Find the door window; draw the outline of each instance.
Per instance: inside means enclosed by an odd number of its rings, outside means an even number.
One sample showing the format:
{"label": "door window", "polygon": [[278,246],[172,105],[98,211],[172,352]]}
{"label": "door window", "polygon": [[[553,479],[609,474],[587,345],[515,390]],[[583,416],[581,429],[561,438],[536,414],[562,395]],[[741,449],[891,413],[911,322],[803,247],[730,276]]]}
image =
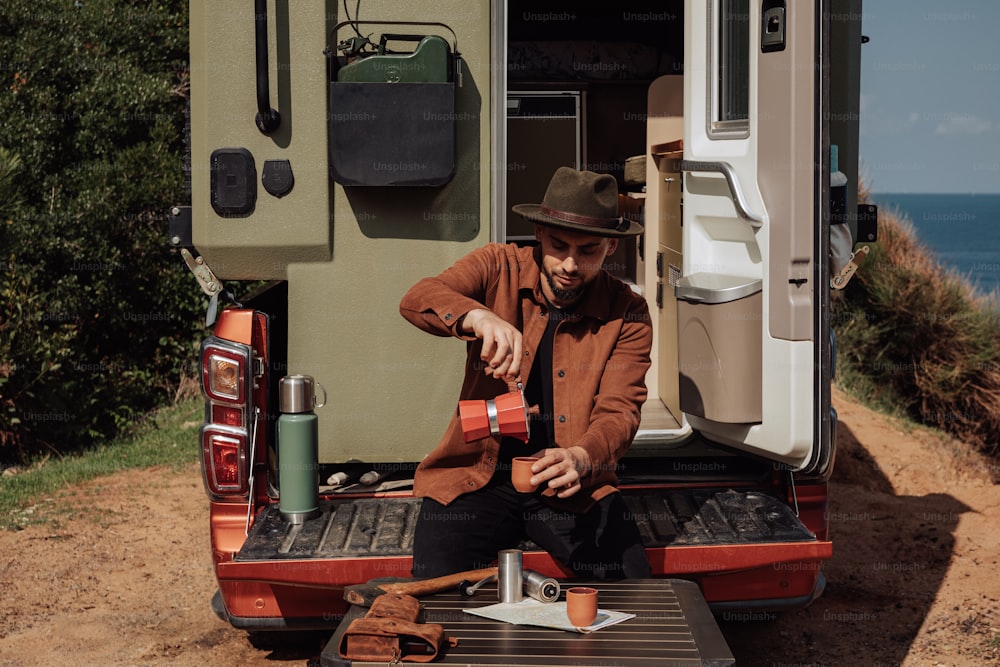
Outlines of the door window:
{"label": "door window", "polygon": [[733,138],[746,138],[749,133],[749,52],[750,38],[749,0],[715,0],[713,4],[712,25],[712,42],[710,46],[709,89],[712,93],[711,116],[709,124],[709,136],[714,139]]}

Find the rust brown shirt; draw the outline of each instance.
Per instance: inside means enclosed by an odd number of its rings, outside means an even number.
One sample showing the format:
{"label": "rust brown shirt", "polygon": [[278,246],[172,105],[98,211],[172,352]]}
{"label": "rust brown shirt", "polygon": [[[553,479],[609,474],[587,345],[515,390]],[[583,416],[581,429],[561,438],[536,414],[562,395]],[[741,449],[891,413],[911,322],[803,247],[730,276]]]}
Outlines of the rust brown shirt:
{"label": "rust brown shirt", "polygon": [[[645,376],[650,364],[652,330],[647,303],[626,284],[602,270],[568,317],[558,324],[553,341],[552,367],[554,436],[558,447],[582,446],[590,456],[594,469],[582,482],[584,488],[569,499],[547,498],[548,502],[563,509],[582,511],[616,489],[616,467],[638,430],[641,407],[646,397]],[[470,310],[485,307],[522,330],[525,357],[521,366],[521,378],[527,378],[548,319],[548,306],[540,288],[540,249],[513,245],[489,244],[466,255],[438,276],[422,279],[407,292],[400,305],[401,315],[420,329],[439,336],[454,336],[467,341],[467,359],[460,399],[491,399],[508,390],[506,382],[485,375],[480,357],[482,341],[456,331],[456,323]],[[499,438],[490,437],[466,444],[456,410],[439,445],[417,466],[414,493],[447,504],[457,497],[485,486],[495,472],[500,444]]]}

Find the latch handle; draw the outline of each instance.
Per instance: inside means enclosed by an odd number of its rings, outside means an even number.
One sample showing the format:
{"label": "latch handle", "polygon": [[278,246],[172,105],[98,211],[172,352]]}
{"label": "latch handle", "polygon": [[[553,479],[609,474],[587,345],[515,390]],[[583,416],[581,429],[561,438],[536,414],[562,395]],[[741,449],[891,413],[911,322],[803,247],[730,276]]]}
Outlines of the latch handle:
{"label": "latch handle", "polygon": [[844,289],[870,251],[869,245],[864,245],[852,254],[848,262],[839,273],[831,278],[830,284],[831,288],[838,290]]}

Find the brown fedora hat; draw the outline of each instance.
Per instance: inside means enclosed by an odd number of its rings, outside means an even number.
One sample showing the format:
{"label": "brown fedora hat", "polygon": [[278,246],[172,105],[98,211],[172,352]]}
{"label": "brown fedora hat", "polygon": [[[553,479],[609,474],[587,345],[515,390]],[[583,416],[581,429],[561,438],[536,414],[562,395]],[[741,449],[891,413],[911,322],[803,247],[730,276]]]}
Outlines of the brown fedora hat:
{"label": "brown fedora hat", "polygon": [[643,226],[624,218],[618,214],[618,187],[614,176],[587,171],[580,171],[567,167],[560,167],[552,177],[541,204],[519,204],[512,207],[514,212],[536,223],[602,237],[626,237],[642,234]]}

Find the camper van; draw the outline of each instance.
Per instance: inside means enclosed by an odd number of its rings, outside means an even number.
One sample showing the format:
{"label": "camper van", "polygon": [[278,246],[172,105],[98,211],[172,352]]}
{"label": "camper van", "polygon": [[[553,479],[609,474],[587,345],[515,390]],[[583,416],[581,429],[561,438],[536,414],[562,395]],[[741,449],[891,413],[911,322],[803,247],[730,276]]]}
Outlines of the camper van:
{"label": "camper van", "polygon": [[[861,0],[633,0],[589,4],[531,0],[370,0],[339,2],[196,1],[190,2],[190,204],[173,209],[169,241],[185,258],[210,302],[200,360],[206,414],[200,437],[217,592],[212,607],[228,624],[254,632],[335,626],[347,609],[343,588],[380,577],[410,578],[413,532],[420,501],[411,491],[415,467],[438,444],[457,405],[465,358],[461,341],[427,336],[400,317],[399,302],[410,286],[486,243],[534,244],[530,223],[511,212],[512,205],[540,202],[553,172],[562,165],[611,175],[617,180],[621,215],[644,225],[643,234],[619,246],[604,268],[645,298],[653,320],[653,343],[640,428],[618,470],[620,489],[641,532],[654,577],[693,581],[713,613],[793,610],[809,604],[824,590],[823,564],[833,553],[828,517],[828,481],[835,458],[836,415],[830,403],[835,348],[829,324],[831,219],[841,216],[858,239],[857,190]],[[525,543],[524,567],[560,581],[573,574],[531,543]],[[294,415],[309,422],[301,431],[282,431],[283,420]]]}

